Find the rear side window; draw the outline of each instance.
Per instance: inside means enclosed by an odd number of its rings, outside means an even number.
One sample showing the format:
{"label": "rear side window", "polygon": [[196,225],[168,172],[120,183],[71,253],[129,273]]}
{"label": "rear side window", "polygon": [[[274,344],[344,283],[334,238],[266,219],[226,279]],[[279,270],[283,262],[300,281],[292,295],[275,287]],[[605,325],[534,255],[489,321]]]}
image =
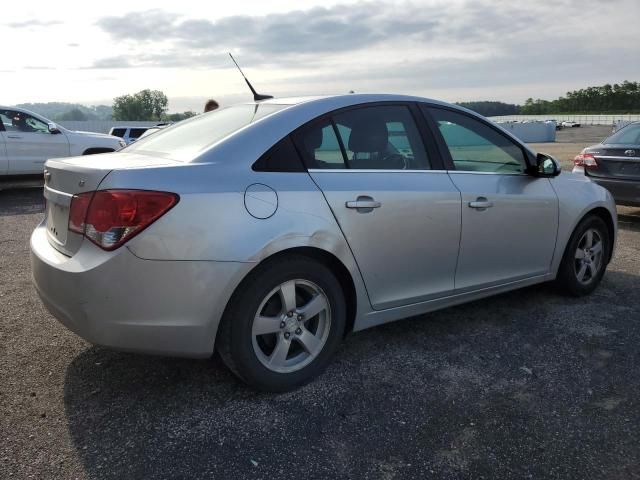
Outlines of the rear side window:
{"label": "rear side window", "polygon": [[277,143],[256,161],[252,167],[253,171],[270,172],[302,172],[306,171],[303,164],[293,143],[289,136],[287,136]]}
{"label": "rear side window", "polygon": [[126,129],[124,128],[113,128],[112,131],[111,135],[117,136],[118,137],[123,138],[126,132]]}
{"label": "rear side window", "polygon": [[449,151],[456,170],[477,172],[512,173],[524,172],[526,168],[524,153],[521,147],[510,139],[484,123],[469,116],[449,110],[430,107],[429,112],[435,121]]}
{"label": "rear side window", "polygon": [[330,119],[323,119],[322,121],[316,122],[302,129],[297,138],[297,145],[306,165],[310,168],[333,169],[342,169],[346,167],[341,145],[333,125]]}
{"label": "rear side window", "polygon": [[306,163],[311,168],[328,169],[343,168],[367,170],[423,170],[431,168],[425,147],[417,126],[408,107],[401,105],[380,106],[361,107],[339,112],[302,130],[296,138],[297,145],[302,152]]}
{"label": "rear side window", "polygon": [[137,139],[138,138],[148,129],[145,128],[131,128],[130,130],[129,137]]}

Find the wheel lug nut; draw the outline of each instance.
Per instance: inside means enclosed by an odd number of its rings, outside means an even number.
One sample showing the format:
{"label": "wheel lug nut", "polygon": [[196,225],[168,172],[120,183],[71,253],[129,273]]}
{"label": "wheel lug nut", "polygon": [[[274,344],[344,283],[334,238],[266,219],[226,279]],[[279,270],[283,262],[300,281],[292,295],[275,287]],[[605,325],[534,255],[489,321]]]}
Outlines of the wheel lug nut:
{"label": "wheel lug nut", "polygon": [[281,322],[280,324],[280,328],[282,329],[285,328],[286,325],[285,322]]}
{"label": "wheel lug nut", "polygon": [[288,339],[290,338],[290,334],[289,332],[285,332],[284,337],[286,338],[284,339]]}
{"label": "wheel lug nut", "polygon": [[304,318],[305,317],[301,314],[300,313],[297,317],[298,322],[299,321],[302,321]]}
{"label": "wheel lug nut", "polygon": [[287,312],[287,317],[293,317],[293,313],[294,312],[291,311]]}
{"label": "wheel lug nut", "polygon": [[295,333],[297,334],[295,335],[299,335],[303,332],[302,331],[299,327],[298,329],[296,329]]}

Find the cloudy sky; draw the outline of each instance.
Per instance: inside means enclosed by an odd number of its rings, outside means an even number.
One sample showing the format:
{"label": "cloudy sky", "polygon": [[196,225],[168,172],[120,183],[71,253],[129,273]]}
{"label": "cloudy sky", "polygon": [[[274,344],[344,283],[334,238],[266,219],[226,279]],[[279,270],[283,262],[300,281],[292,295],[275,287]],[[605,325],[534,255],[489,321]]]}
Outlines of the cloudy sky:
{"label": "cloudy sky", "polygon": [[570,90],[592,85],[640,79],[640,0],[512,0],[332,1],[297,0],[205,2],[201,0],[182,0],[163,4],[156,0],[116,1],[104,2],[32,0],[1,9],[0,30],[3,46],[0,67],[0,104],[54,101],[111,104],[113,97],[147,88],[163,90],[170,99],[170,111],[200,110],[204,99],[211,96],[226,104],[250,99],[249,92],[225,52],[232,51],[258,91],[278,96],[340,93],[350,91],[408,93],[451,101],[498,100],[521,103],[528,97],[554,98]]}

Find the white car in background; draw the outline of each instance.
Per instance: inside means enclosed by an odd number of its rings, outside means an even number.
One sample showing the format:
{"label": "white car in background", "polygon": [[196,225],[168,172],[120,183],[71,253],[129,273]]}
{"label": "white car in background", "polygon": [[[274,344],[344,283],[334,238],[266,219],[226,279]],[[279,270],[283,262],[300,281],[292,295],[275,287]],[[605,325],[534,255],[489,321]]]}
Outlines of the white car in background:
{"label": "white car in background", "polygon": [[121,138],[127,145],[134,142],[143,136],[149,127],[142,127],[120,126],[115,126],[110,129],[109,134]]}
{"label": "white car in background", "polygon": [[71,131],[66,129],[35,113],[16,107],[6,107],[0,106],[0,176],[43,174],[44,163],[47,159],[110,152],[116,151],[125,146],[125,142],[120,138],[109,135],[89,132]]}

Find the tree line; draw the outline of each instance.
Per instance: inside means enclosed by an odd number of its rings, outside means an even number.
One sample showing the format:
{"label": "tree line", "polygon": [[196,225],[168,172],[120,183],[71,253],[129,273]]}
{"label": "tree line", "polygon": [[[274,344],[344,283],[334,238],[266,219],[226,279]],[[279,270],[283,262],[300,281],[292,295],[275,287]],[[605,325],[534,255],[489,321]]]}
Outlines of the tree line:
{"label": "tree line", "polygon": [[563,96],[553,100],[549,100],[528,98],[523,105],[518,105],[499,102],[480,101],[476,102],[461,102],[457,104],[487,116],[514,115],[518,114],[533,115],[556,114],[617,114],[640,113],[640,82],[625,81],[620,84],[607,84],[600,86],[595,86],[568,92]]}
{"label": "tree line", "polygon": [[[594,86],[569,92],[555,100],[549,100],[528,98],[523,105],[519,105],[496,101],[482,101],[460,102],[457,104],[486,116],[495,116],[525,114],[537,115],[568,114],[615,114],[640,113],[640,82],[625,81],[620,84]],[[175,122],[197,115],[192,110],[180,113],[168,114],[168,98],[162,91],[146,89],[136,93],[116,97],[111,107],[102,105],[93,107],[87,107],[75,104],[54,103],[42,104],[23,104],[18,106],[37,112],[55,121],[76,120],[87,120],[150,121],[166,121]]]}
{"label": "tree line", "polygon": [[625,81],[621,84],[606,84],[602,86],[589,87],[573,91],[567,92],[566,96],[551,101],[529,98],[520,109],[522,114],[576,113],[582,114],[619,113],[635,113],[640,112],[640,82]]}

